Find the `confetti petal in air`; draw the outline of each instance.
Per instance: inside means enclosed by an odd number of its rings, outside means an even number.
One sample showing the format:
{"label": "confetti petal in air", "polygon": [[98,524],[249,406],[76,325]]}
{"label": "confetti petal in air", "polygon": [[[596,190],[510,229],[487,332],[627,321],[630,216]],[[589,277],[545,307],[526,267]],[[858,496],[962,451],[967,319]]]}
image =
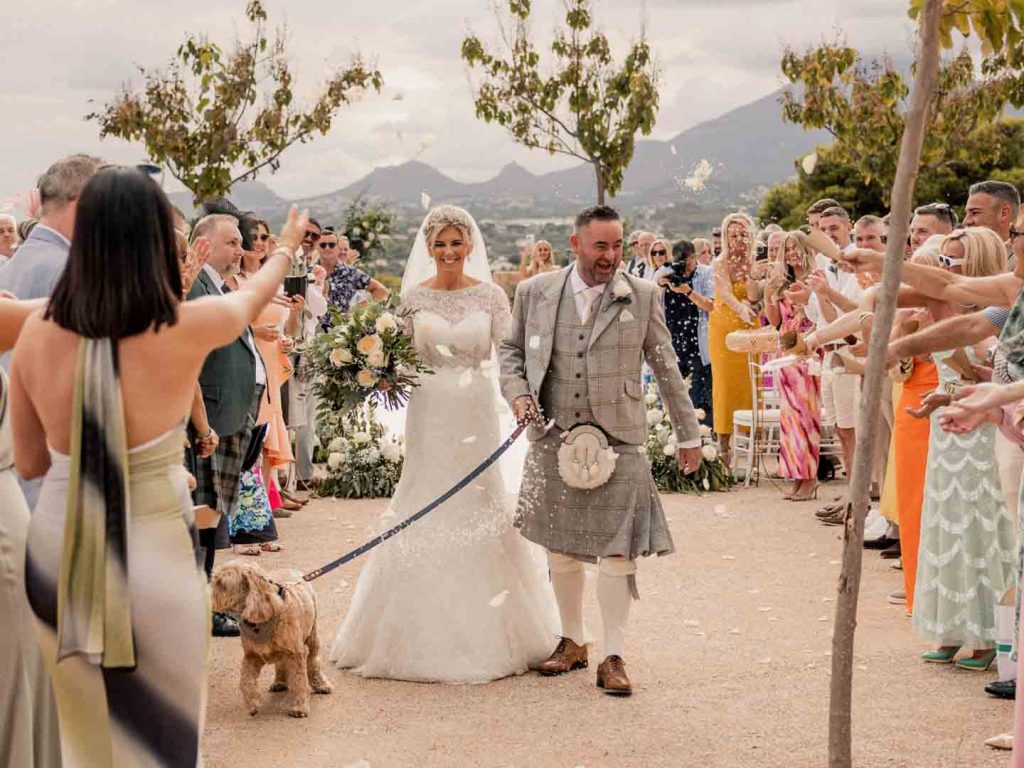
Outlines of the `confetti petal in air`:
{"label": "confetti petal in air", "polygon": [[422,207],[425,211],[430,209],[431,199],[429,195],[425,191],[421,193],[420,203]]}
{"label": "confetti petal in air", "polygon": [[707,181],[713,173],[713,167],[708,160],[702,158],[694,167],[689,176],[684,179],[684,185],[692,191],[697,192],[703,191],[706,187]]}
{"label": "confetti petal in air", "polygon": [[670,144],[669,147],[672,154],[675,155],[677,154],[677,150],[676,150],[675,146]]}
{"label": "confetti petal in air", "polygon": [[454,355],[451,350],[447,345],[439,344],[435,346],[438,353],[444,357],[450,358]]}
{"label": "confetti petal in air", "polygon": [[808,176],[814,173],[818,159],[818,157],[816,153],[812,152],[803,158],[801,164],[803,170]]}

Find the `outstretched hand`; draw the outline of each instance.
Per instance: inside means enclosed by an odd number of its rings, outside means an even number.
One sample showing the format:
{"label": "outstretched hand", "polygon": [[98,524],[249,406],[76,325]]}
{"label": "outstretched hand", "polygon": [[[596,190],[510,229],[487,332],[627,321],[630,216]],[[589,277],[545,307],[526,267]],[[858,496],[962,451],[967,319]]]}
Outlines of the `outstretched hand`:
{"label": "outstretched hand", "polygon": [[964,409],[958,403],[954,403],[943,412],[939,419],[939,424],[944,431],[956,434],[966,434],[976,429],[984,423],[990,421],[998,424],[1002,414],[1001,409],[981,410],[975,411]]}
{"label": "outstretched hand", "polygon": [[286,221],[278,238],[279,247],[287,248],[293,253],[300,247],[309,221],[309,214],[308,209],[304,209],[300,212],[294,203],[289,209]]}
{"label": "outstretched hand", "polygon": [[952,396],[935,390],[924,397],[919,408],[905,408],[905,412],[916,418],[928,418],[936,409],[949,405],[952,400]]}
{"label": "outstretched hand", "polygon": [[854,249],[849,252],[841,254],[838,262],[841,269],[848,272],[866,273],[870,272],[881,273],[884,263],[885,254],[869,249]]}
{"label": "outstretched hand", "polygon": [[963,386],[954,398],[956,405],[963,410],[969,412],[984,412],[1014,401],[1016,398],[1008,395],[1006,387],[989,382],[981,382]]}

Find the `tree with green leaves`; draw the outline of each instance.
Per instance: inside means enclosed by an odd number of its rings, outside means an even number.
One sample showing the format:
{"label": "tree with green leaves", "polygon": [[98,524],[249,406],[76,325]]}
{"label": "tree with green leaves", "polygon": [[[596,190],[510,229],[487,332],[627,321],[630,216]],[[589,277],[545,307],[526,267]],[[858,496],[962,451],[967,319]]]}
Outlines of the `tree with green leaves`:
{"label": "tree with green leaves", "polygon": [[[955,31],[980,41],[985,55],[1012,68],[1024,60],[1021,49],[1024,26],[1024,3],[1020,0],[911,0],[909,12],[918,22],[919,39],[912,87],[897,138],[899,147],[891,191],[891,221],[881,285],[876,302],[862,392],[863,402],[880,401],[884,366],[902,271],[904,241],[913,205],[916,181],[925,145],[929,116],[942,86],[940,75],[940,54],[943,45],[952,46]],[[833,768],[852,768],[852,687],[857,607],[862,569],[864,523],[868,508],[874,443],[877,432],[878,409],[865,408],[861,411],[856,429],[858,438],[845,505],[844,548],[838,584],[832,644],[829,721],[829,765]],[[860,131],[867,134],[869,126],[863,126]]]}
{"label": "tree with green leaves", "polygon": [[[936,201],[946,202],[961,209],[966,202],[969,185],[981,179],[994,179],[1008,182],[1024,189],[1024,121],[1016,118],[1002,118],[977,128],[963,139],[947,159],[930,167],[921,166],[915,192],[915,205]],[[813,166],[796,163],[797,177],[772,187],[763,198],[758,217],[765,222],[774,222],[792,230],[805,222],[805,210],[818,199],[833,198],[855,214],[880,213],[889,209],[888,190],[876,179],[866,183],[859,168],[843,158],[843,153],[837,144],[816,149]]]}
{"label": "tree with green leaves", "polygon": [[269,39],[266,27],[267,16],[261,0],[247,0],[246,17],[251,27],[251,38],[245,42],[238,41],[230,52],[203,36],[189,35],[165,69],[139,69],[145,80],[145,87],[139,93],[126,83],[113,101],[85,118],[99,123],[101,138],[111,136],[144,143],[150,159],[167,170],[192,192],[196,202],[227,193],[236,182],[254,179],[262,169],[278,170],[283,152],[296,143],[304,143],[328,132],[339,109],[370,87],[379,91],[383,83],[380,72],[365,65],[357,54],[346,68],[335,71],[307,109],[295,104],[293,77],[287,58],[283,31]]}
{"label": "tree with green leaves", "polygon": [[[835,41],[800,53],[787,48],[780,63],[785,77],[799,89],[788,89],[781,98],[784,119],[810,129],[825,129],[835,138],[832,146],[818,151],[818,163],[810,173],[801,168],[800,185],[812,190],[829,186],[813,177],[840,170],[846,177],[836,182],[850,191],[843,202],[865,201],[875,213],[888,207],[897,165],[900,143],[905,124],[909,88],[906,78],[888,59],[864,63],[854,49]],[[1005,144],[991,145],[1004,138],[990,129],[1008,105],[1024,106],[1024,71],[1018,68],[1012,55],[992,51],[977,64],[966,48],[940,65],[925,133],[919,171],[921,181],[919,199],[934,192],[935,183],[956,174],[958,169],[990,165]]]}
{"label": "tree with green leaves", "polygon": [[565,28],[557,30],[550,48],[554,59],[554,72],[546,78],[541,72],[541,56],[530,39],[531,0],[508,0],[509,22],[498,20],[506,50],[502,54],[490,53],[478,37],[471,35],[462,42],[462,57],[472,69],[478,67],[484,74],[474,93],[477,117],[505,127],[518,142],[528,147],[573,157],[590,164],[594,169],[598,203],[604,204],[606,194],[614,196],[621,186],[624,172],[633,157],[637,132],[649,135],[655,123],[659,102],[657,87],[658,76],[648,43],[643,37],[631,47],[621,65],[616,65],[608,39],[596,27],[588,0],[566,0]]}

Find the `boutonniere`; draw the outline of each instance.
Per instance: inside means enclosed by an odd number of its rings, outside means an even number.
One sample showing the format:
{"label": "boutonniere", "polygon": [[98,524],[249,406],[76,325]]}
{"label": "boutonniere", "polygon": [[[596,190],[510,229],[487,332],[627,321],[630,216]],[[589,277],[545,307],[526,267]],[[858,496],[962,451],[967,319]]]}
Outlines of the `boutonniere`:
{"label": "boutonniere", "polygon": [[632,291],[625,279],[618,278],[612,287],[612,303],[618,303],[627,304],[631,302],[632,295]]}

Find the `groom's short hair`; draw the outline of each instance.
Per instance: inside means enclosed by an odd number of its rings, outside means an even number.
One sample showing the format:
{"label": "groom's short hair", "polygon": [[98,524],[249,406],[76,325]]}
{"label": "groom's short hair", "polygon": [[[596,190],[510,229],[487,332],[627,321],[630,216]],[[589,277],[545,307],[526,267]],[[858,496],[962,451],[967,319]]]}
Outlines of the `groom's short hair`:
{"label": "groom's short hair", "polygon": [[593,221],[620,221],[620,216],[616,210],[606,205],[597,205],[585,209],[576,216],[574,223],[574,230],[578,233],[580,229],[586,226]]}

